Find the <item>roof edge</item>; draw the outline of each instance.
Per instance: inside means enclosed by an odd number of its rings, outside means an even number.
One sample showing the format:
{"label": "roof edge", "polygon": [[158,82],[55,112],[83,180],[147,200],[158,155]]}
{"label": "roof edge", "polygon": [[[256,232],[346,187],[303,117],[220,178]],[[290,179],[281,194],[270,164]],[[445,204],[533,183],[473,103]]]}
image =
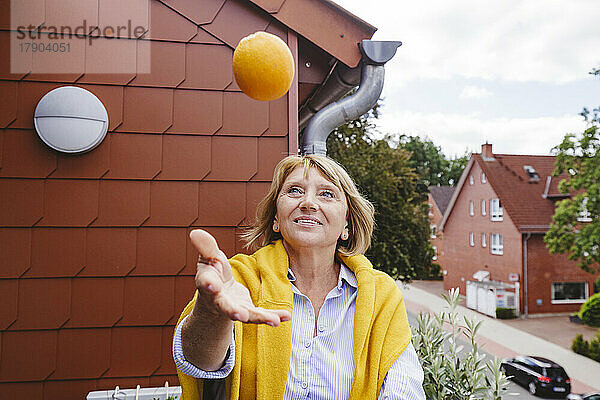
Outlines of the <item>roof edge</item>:
{"label": "roof edge", "polygon": [[458,183],[455,188],[453,194],[444,214],[441,222],[438,228],[438,230],[443,232],[446,222],[453,209],[456,202],[457,198],[463,187],[466,180],[475,161],[474,157],[472,155],[460,178]]}

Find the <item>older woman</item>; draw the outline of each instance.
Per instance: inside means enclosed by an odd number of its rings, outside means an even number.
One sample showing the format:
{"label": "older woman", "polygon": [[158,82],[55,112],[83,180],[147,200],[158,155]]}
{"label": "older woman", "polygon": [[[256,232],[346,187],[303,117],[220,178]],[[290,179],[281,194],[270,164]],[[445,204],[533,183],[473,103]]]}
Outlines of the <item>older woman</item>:
{"label": "older woman", "polygon": [[277,165],[270,191],[258,206],[256,223],[244,236],[250,248],[260,248],[252,255],[236,255],[228,261],[210,234],[196,229],[189,235],[200,256],[195,282],[198,292],[182,314],[175,333],[173,351],[185,400],[201,398],[264,399],[425,399],[422,387],[423,372],[410,341],[411,335],[401,294],[394,281],[384,273],[375,270],[362,254],[369,248],[374,222],[374,207],[361,196],[345,170],[333,160],[323,156],[288,156]]}

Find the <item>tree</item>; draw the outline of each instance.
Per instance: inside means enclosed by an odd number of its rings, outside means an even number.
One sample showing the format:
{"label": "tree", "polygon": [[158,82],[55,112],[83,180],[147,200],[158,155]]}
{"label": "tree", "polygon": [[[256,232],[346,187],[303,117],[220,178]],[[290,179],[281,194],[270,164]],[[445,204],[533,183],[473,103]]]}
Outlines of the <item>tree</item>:
{"label": "tree", "polygon": [[466,153],[462,156],[448,159],[442,152],[440,147],[435,145],[431,140],[427,138],[423,139],[418,136],[401,135],[396,140],[397,146],[410,152],[410,161],[411,165],[422,179],[423,184],[425,188],[434,185],[456,185],[469,159],[469,154]]}
{"label": "tree", "polygon": [[[578,266],[590,273],[600,269],[597,265],[600,261],[600,122],[600,107],[590,110],[585,107],[581,113],[587,124],[587,128],[580,136],[570,133],[565,136],[561,144],[554,148],[556,159],[555,169],[552,175],[557,176],[567,172],[569,177],[559,182],[559,190],[564,193],[574,193],[572,197],[558,202],[549,231],[545,234],[545,242],[551,253],[567,253],[570,260],[578,261]],[[591,74],[600,76],[600,69],[594,69]]]}
{"label": "tree", "polygon": [[386,139],[375,140],[370,132],[373,127],[369,119],[373,117],[371,113],[336,129],[327,140],[328,155],[345,167],[363,194],[374,204],[376,211],[376,226],[371,247],[366,255],[376,268],[385,271],[393,277],[405,281],[413,279],[425,279],[439,276],[439,266],[432,265],[433,250],[429,242],[430,233],[425,192],[418,190],[419,177],[410,165],[410,154],[402,149],[392,148]]}

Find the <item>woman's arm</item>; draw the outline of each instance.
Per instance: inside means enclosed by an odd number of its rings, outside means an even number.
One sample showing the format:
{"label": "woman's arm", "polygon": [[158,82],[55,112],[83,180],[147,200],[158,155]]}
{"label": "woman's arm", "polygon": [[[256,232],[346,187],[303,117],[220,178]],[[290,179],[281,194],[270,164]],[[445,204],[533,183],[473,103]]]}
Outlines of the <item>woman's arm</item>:
{"label": "woman's arm", "polygon": [[423,385],[424,373],[413,345],[410,343],[389,370],[387,374],[379,394],[378,400],[426,400]]}
{"label": "woman's arm", "polygon": [[194,308],[182,326],[182,346],[185,359],[200,369],[207,371],[214,371],[219,369],[223,363],[232,338],[233,321],[237,320],[249,323],[263,323],[273,326],[278,326],[281,322],[290,320],[291,316],[289,312],[282,310],[266,310],[253,305],[248,289],[233,279],[231,267],[224,253],[220,251],[214,238],[204,230],[195,230],[190,233],[190,238],[200,255],[195,279],[195,283],[198,293]]}

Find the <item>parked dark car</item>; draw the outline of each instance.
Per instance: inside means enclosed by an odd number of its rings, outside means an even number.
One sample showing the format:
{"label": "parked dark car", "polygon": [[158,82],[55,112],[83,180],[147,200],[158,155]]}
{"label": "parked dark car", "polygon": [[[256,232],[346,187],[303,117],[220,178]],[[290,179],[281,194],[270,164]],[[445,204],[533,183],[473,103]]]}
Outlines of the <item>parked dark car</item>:
{"label": "parked dark car", "polygon": [[595,393],[579,394],[571,394],[567,396],[567,399],[572,400],[600,400],[600,392],[593,392]]}
{"label": "parked dark car", "polygon": [[571,392],[571,382],[569,377],[563,368],[556,363],[546,358],[535,356],[526,356],[522,355],[511,359],[504,359],[500,367],[510,379],[528,388],[529,392],[533,395],[544,393],[549,394],[555,394],[564,398]]}

